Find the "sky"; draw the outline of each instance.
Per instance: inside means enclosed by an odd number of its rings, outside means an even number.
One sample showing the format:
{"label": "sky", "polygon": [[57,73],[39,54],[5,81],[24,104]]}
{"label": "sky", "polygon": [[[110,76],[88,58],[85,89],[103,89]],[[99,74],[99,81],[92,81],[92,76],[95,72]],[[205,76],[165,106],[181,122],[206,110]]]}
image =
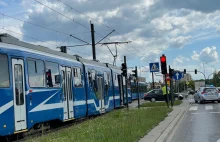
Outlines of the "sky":
{"label": "sky", "polygon": [[[48,47],[57,51],[59,46],[70,46],[88,43],[91,43],[90,21],[94,24],[95,30],[95,40],[97,42],[113,30],[116,30],[101,42],[131,41],[130,43],[117,45],[117,57],[116,64],[120,66],[125,55],[127,58],[127,63],[129,68],[137,66],[141,76],[146,77],[147,82],[151,82],[151,74],[149,71],[149,62],[158,62],[162,54],[165,54],[167,58],[167,64],[176,70],[183,71],[185,68],[187,72],[196,70],[203,72],[207,77],[215,71],[220,71],[220,66],[219,62],[220,44],[219,40],[220,34],[220,0],[212,0],[212,2],[204,0],[185,0],[183,1],[171,0],[82,0],[0,0],[0,33],[8,33],[20,40]],[[96,45],[97,60],[101,62],[113,63],[113,57],[109,50],[114,54],[116,53],[115,45],[109,45],[109,47],[102,45]],[[73,47],[68,47],[68,54],[76,54],[84,58],[92,59],[92,49],[90,44],[85,46]],[[193,72],[189,72],[193,79],[203,79],[203,75],[199,73],[195,75]],[[159,75],[155,78],[157,82],[162,79]],[[70,35],[82,39],[84,42],[70,36]]]}

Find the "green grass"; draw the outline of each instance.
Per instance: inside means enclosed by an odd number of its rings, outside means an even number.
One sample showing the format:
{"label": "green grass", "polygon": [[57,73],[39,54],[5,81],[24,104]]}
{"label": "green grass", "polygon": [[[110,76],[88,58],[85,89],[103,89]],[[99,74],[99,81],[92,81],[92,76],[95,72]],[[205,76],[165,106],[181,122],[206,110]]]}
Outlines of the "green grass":
{"label": "green grass", "polygon": [[129,109],[131,110],[124,109],[116,110],[105,115],[98,117],[94,119],[83,122],[84,123],[77,124],[69,128],[43,136],[36,138],[29,139],[28,142],[132,142],[136,141],[141,137],[145,135],[154,127],[167,116],[168,113],[172,111],[172,109],[164,108],[165,109],[157,108],[151,108],[147,109]]}
{"label": "green grass", "polygon": [[182,100],[176,100],[178,101],[174,101],[174,105],[180,105],[182,102]]}
{"label": "green grass", "polygon": [[[148,103],[144,103],[139,106],[144,107],[158,107],[167,106],[167,103],[165,102],[154,102],[150,103],[152,102],[146,102]],[[174,105],[179,105],[183,102],[180,100],[176,100],[178,101],[174,101]]]}

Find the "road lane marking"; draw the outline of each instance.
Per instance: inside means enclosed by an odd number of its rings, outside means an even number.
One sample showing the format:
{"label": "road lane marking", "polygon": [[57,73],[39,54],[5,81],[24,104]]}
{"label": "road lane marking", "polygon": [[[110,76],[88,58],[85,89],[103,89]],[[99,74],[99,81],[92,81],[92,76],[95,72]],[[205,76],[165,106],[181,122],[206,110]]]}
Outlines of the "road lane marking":
{"label": "road lane marking", "polygon": [[205,106],[205,109],[208,110],[212,110],[213,108],[213,106]]}
{"label": "road lane marking", "polygon": [[192,116],[191,121],[193,120],[194,116]]}
{"label": "road lane marking", "polygon": [[209,112],[215,114],[220,114],[220,112]]}
{"label": "road lane marking", "polygon": [[216,141],[219,142],[220,142],[220,138],[219,140]]}
{"label": "road lane marking", "polygon": [[192,108],[191,106],[189,110],[197,110],[198,108],[198,106],[192,106]]}
{"label": "road lane marking", "polygon": [[190,113],[196,115],[204,114],[206,113]]}

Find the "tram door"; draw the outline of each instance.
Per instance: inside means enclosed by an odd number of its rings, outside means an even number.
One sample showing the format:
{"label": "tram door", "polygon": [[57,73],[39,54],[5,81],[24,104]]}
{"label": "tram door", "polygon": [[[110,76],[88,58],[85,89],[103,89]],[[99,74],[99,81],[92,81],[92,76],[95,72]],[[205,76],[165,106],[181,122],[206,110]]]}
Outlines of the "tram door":
{"label": "tram door", "polygon": [[26,111],[25,91],[24,74],[24,63],[22,59],[12,59],[12,66],[13,82],[13,86],[14,104],[14,115],[15,127],[15,131],[18,131],[23,130],[27,128]]}
{"label": "tram door", "polygon": [[73,97],[72,80],[72,71],[70,67],[61,67],[62,81],[62,88],[64,97],[63,97],[64,113],[64,121],[70,119],[74,117],[73,106]]}
{"label": "tram door", "polygon": [[105,106],[104,91],[104,78],[99,76],[97,76],[98,86],[98,93],[97,91],[99,98],[100,110],[101,112],[105,112]]}
{"label": "tram door", "polygon": [[123,79],[121,75],[118,75],[118,80],[120,95],[121,101],[121,105],[124,105],[124,92],[123,83]]}

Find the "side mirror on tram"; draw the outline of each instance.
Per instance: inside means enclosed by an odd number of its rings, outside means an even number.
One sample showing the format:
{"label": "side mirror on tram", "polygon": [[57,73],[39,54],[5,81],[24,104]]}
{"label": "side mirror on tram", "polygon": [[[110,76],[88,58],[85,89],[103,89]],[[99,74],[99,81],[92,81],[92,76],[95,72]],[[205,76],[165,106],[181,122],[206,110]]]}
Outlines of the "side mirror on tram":
{"label": "side mirror on tram", "polygon": [[55,75],[55,83],[58,84],[62,81],[59,80],[61,79],[61,75]]}

